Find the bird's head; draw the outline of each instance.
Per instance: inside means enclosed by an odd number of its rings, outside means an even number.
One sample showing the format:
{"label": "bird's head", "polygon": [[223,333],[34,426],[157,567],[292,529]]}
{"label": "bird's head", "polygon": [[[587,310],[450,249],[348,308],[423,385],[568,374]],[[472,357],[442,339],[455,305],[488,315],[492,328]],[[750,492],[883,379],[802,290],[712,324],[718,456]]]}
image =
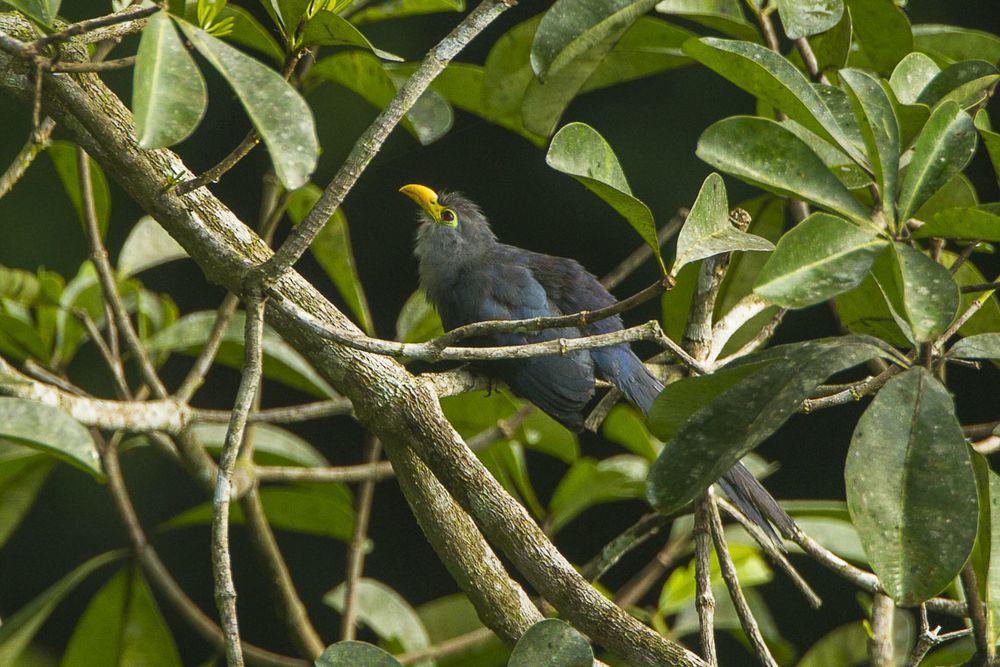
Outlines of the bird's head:
{"label": "bird's head", "polygon": [[477,205],[459,193],[453,192],[437,192],[423,185],[411,184],[400,188],[400,192],[415,201],[421,207],[420,222],[422,223],[418,232],[418,253],[421,247],[432,247],[443,251],[447,249],[468,252],[476,247],[495,242],[495,237],[487,220]]}

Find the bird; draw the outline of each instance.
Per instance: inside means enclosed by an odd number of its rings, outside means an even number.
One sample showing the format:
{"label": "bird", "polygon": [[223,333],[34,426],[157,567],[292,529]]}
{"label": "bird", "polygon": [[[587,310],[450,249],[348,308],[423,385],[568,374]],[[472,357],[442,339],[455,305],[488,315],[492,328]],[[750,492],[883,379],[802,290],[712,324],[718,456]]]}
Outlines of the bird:
{"label": "bird", "polygon": [[[424,185],[408,184],[399,190],[420,206],[414,252],[418,261],[420,286],[438,313],[445,331],[477,322],[565,315],[608,307],[618,302],[598,280],[577,261],[530,251],[500,242],[479,206],[459,192],[434,190]],[[597,378],[612,383],[634,407],[646,415],[665,386],[651,373],[627,343],[529,358],[488,360],[475,365],[488,376],[503,381],[515,395],[523,397],[570,430],[583,431],[585,410],[595,394]],[[791,538],[795,523],[743,464],[738,463],[717,482],[733,503],[766,533],[776,546],[784,548],[774,529]],[[623,329],[622,317],[616,315],[586,325],[524,332],[495,332],[468,339],[468,345],[507,346],[610,333]]]}

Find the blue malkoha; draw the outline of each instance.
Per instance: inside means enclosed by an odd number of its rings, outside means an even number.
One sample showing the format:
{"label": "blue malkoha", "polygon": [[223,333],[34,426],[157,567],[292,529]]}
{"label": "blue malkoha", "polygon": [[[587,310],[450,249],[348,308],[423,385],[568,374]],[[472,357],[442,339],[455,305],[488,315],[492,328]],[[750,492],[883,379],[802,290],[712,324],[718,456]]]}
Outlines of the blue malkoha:
{"label": "blue malkoha", "polygon": [[[399,190],[419,204],[422,210],[415,248],[423,291],[440,315],[445,331],[474,322],[555,316],[600,309],[616,303],[616,299],[575,260],[536,253],[499,242],[479,207],[458,192],[436,192],[422,185],[408,185]],[[476,364],[485,373],[504,381],[510,389],[574,431],[582,431],[586,407],[595,394],[595,379],[601,378],[616,386],[630,403],[647,415],[663,387],[626,343],[612,346],[530,358],[495,360]],[[780,545],[772,524],[788,537],[795,523],[743,465],[738,463],[718,482],[732,501]],[[495,333],[468,340],[469,345],[495,346],[514,345],[614,332],[624,328],[620,316],[614,316],[583,326],[518,333]]]}

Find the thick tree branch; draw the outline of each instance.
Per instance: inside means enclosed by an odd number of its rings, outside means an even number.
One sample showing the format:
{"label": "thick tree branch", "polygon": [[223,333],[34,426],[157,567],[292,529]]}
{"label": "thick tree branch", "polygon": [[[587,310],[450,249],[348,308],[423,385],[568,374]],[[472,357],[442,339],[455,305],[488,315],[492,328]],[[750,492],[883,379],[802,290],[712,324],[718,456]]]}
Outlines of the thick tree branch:
{"label": "thick tree branch", "polygon": [[703,658],[711,666],[718,665],[718,660],[714,632],[714,616],[716,604],[712,588],[711,575],[711,532],[709,514],[710,492],[706,492],[696,501],[694,529],[696,578],[696,607],[699,619],[699,635]]}
{"label": "thick tree branch", "polygon": [[874,667],[892,667],[894,663],[894,647],[893,618],[895,610],[895,606],[891,598],[883,593],[877,593],[873,596],[871,616],[871,636],[868,642],[870,664]]}

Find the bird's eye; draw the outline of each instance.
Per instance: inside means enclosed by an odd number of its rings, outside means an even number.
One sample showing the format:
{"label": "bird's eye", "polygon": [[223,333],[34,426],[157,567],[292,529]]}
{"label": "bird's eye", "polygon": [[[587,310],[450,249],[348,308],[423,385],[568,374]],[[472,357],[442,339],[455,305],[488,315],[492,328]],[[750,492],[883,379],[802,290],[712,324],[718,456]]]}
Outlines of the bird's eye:
{"label": "bird's eye", "polygon": [[455,223],[457,219],[455,212],[450,209],[445,209],[441,214],[441,220],[446,223],[451,224]]}

